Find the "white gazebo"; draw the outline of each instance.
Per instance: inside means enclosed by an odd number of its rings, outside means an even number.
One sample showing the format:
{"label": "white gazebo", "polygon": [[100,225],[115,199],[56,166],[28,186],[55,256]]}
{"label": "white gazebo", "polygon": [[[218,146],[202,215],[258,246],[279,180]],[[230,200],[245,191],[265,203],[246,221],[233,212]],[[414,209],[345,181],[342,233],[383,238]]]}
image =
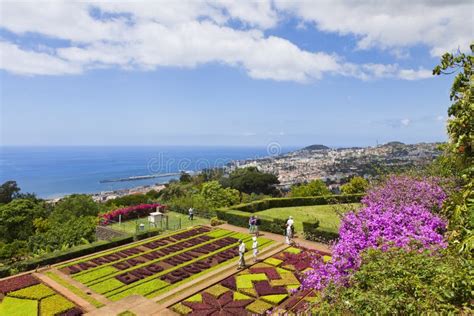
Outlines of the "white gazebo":
{"label": "white gazebo", "polygon": [[157,211],[149,214],[148,219],[149,224],[152,224],[156,226],[157,223],[161,223],[162,219],[164,214],[158,211]]}

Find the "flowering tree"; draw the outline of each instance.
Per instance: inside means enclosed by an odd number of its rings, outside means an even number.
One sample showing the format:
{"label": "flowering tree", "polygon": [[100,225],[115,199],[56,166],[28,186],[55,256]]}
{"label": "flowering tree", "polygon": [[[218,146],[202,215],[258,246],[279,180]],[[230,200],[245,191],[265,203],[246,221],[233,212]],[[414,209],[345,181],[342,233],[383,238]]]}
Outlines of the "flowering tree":
{"label": "flowering tree", "polygon": [[157,207],[164,210],[165,206],[157,203],[153,203],[151,204],[143,204],[117,209],[101,215],[101,225],[107,225],[114,221],[118,221],[120,214],[122,220],[126,220],[132,218],[147,216],[149,213],[154,211]]}
{"label": "flowering tree", "polygon": [[365,250],[372,248],[380,249],[384,251],[394,246],[409,249],[437,249],[447,247],[442,234],[445,230],[446,224],[444,220],[435,215],[432,211],[441,208],[443,202],[446,198],[446,194],[438,184],[436,179],[429,179],[419,180],[404,176],[392,176],[384,184],[371,190],[363,200],[364,207],[357,212],[349,212],[343,217],[339,233],[340,237],[333,249],[332,261],[325,263],[315,261],[313,266],[314,270],[308,272],[303,284],[304,287],[322,289],[332,282],[339,284],[346,284],[349,276],[360,267],[361,261],[360,254]]}

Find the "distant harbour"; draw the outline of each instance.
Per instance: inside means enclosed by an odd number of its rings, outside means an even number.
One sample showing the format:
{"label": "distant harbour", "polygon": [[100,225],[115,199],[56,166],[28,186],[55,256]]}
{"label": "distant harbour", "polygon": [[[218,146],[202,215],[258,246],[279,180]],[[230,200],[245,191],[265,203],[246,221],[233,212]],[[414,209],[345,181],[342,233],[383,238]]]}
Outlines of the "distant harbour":
{"label": "distant harbour", "polygon": [[[138,176],[126,177],[127,178],[110,179],[100,180],[99,183],[103,183],[122,182],[133,181],[158,178],[171,177],[178,176],[182,173],[180,172],[176,172],[174,173],[155,174],[149,175]],[[189,173],[191,172],[186,172]]]}
{"label": "distant harbour", "polygon": [[[231,161],[264,157],[268,155],[266,147],[181,146],[69,146],[59,147],[37,146],[0,146],[0,183],[15,179],[23,192],[33,192],[42,198],[55,198],[74,193],[85,193],[89,194],[110,191],[116,191],[167,183],[171,180],[179,178],[180,170],[198,171],[203,169],[222,166]],[[296,148],[284,148],[283,151],[290,151]]]}

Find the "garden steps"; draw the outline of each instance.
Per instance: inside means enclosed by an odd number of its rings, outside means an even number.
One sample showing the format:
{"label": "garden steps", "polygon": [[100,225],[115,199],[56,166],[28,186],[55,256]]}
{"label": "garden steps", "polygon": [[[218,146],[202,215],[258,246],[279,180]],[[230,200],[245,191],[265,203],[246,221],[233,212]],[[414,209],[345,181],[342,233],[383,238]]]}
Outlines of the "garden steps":
{"label": "garden steps", "polygon": [[[140,295],[132,295],[117,301],[109,304],[103,307],[90,312],[85,314],[87,316],[114,316],[122,312],[127,311],[133,312],[136,316],[150,316],[163,309],[163,307],[152,300],[146,298]],[[174,314],[167,314],[170,315],[176,315]],[[162,315],[167,315],[165,314],[159,314]]]}
{"label": "garden steps", "polygon": [[33,275],[40,280],[71,301],[77,305],[86,312],[95,310],[97,308],[86,300],[84,298],[80,297],[62,285],[50,278],[46,275],[39,273],[33,273]]}
{"label": "garden steps", "polygon": [[[170,315],[176,315],[175,313],[165,308],[173,305],[183,300],[194,293],[198,292],[240,271],[236,269],[238,258],[236,258],[233,262],[211,272],[203,275],[193,280],[192,281],[192,287],[189,282],[181,285],[152,299],[159,303],[164,309],[156,312],[153,316],[165,315],[164,312],[170,312],[174,314],[167,314]],[[261,261],[282,251],[288,247],[288,245],[281,243],[273,243],[260,252],[258,257],[260,262]],[[253,256],[251,251],[246,253],[245,258],[246,262],[253,264]]]}

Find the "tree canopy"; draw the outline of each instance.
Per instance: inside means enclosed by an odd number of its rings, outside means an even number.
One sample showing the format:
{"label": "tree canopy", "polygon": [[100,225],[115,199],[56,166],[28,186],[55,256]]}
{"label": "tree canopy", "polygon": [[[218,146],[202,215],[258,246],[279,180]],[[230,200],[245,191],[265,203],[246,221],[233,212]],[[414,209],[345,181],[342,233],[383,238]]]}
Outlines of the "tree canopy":
{"label": "tree canopy", "polygon": [[366,179],[362,177],[357,176],[352,178],[349,182],[341,186],[341,190],[343,194],[350,194],[365,193],[369,186],[369,183]]}
{"label": "tree canopy", "polygon": [[303,184],[297,185],[292,186],[291,189],[290,195],[293,197],[306,197],[315,196],[330,195],[331,193],[327,186],[326,185],[322,180],[318,179],[319,180],[313,180],[307,184]]}
{"label": "tree canopy", "polygon": [[222,178],[221,181],[224,187],[230,187],[239,191],[249,194],[253,193],[258,194],[272,194],[276,191],[275,186],[279,181],[276,175],[259,171],[256,167],[249,167],[237,169],[230,173],[229,178]]}

